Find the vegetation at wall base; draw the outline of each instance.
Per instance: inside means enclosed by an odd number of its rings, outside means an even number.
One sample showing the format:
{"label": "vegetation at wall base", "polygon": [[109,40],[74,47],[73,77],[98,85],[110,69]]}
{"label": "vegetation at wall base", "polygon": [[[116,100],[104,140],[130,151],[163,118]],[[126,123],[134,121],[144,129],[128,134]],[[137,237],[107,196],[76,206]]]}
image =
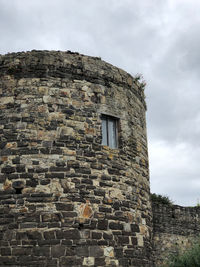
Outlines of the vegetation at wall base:
{"label": "vegetation at wall base", "polygon": [[151,193],[151,201],[155,203],[157,203],[169,205],[173,205],[173,203],[169,198],[168,196],[164,196],[159,194]]}
{"label": "vegetation at wall base", "polygon": [[188,251],[182,252],[178,252],[170,257],[170,258],[166,265],[162,266],[165,267],[200,267],[200,239],[194,243],[194,245]]}

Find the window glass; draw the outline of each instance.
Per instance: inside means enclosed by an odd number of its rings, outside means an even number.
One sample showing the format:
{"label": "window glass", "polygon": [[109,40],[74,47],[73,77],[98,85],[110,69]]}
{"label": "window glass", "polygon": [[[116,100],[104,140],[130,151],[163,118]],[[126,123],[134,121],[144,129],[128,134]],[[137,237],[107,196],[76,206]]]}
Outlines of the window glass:
{"label": "window glass", "polygon": [[107,122],[106,118],[102,118],[102,144],[104,145],[108,145],[107,134]]}
{"label": "window glass", "polygon": [[116,120],[108,119],[108,134],[109,132],[108,137],[109,139],[108,143],[111,148],[116,148]]}
{"label": "window glass", "polygon": [[117,148],[117,119],[113,117],[103,115],[102,118],[102,144],[105,145],[106,145],[112,148]]}

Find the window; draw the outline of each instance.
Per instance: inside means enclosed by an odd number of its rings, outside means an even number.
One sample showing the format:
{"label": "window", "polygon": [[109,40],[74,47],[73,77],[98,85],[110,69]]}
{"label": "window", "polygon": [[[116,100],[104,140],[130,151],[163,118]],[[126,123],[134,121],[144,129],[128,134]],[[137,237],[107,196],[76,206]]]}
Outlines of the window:
{"label": "window", "polygon": [[108,146],[112,148],[116,148],[118,147],[117,136],[117,129],[118,119],[114,117],[104,115],[103,114],[101,118],[102,120],[102,145],[104,145]]}

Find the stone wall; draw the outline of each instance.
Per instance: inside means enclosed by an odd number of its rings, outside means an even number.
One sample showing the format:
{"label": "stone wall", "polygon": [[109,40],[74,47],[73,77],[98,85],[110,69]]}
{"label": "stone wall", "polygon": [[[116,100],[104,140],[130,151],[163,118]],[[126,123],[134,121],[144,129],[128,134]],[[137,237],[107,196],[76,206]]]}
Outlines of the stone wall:
{"label": "stone wall", "polygon": [[[151,205],[149,199],[149,181],[145,115],[146,106],[144,99],[143,86],[135,79],[125,72],[99,59],[69,52],[32,51],[24,53],[13,53],[0,57],[0,246],[0,266],[103,266],[151,266],[151,239],[152,233],[151,214]],[[101,117],[102,113],[118,118],[118,149],[113,149],[102,145]]]}
{"label": "stone wall", "polygon": [[165,205],[161,204],[153,203],[153,218],[154,250],[155,266],[162,266],[162,264],[169,256],[171,254],[179,250],[187,250],[199,235],[200,233],[200,207],[183,207],[175,205]]}

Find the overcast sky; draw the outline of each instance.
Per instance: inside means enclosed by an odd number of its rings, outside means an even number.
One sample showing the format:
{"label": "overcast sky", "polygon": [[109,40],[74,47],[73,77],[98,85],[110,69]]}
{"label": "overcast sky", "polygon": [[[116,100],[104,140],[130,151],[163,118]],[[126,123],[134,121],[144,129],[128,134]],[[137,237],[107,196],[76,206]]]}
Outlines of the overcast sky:
{"label": "overcast sky", "polygon": [[146,99],[148,107],[147,120],[150,166],[151,192],[167,195],[177,204],[188,206],[196,205],[200,198],[200,92],[199,88],[200,84],[200,0],[194,0],[51,0],[0,0],[0,54],[16,51],[26,51],[34,49],[63,50],[69,50],[92,56],[97,56],[110,63],[125,70],[133,75],[141,72],[147,83],[146,92]]}

